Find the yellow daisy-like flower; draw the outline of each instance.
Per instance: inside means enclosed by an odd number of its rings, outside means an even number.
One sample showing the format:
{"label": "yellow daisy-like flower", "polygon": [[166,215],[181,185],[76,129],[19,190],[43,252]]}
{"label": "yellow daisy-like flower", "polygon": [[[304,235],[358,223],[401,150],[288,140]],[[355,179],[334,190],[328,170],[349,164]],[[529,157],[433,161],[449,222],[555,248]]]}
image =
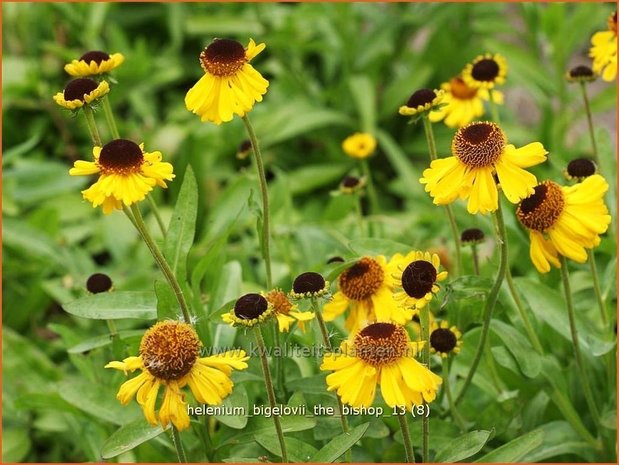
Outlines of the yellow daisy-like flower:
{"label": "yellow daisy-like flower", "polygon": [[580,182],[586,178],[593,175],[597,173],[597,166],[594,161],[586,158],[578,158],[570,161],[567,166],[563,171],[564,176],[569,180],[574,180]]}
{"label": "yellow daisy-like flower", "polygon": [[397,287],[403,289],[394,294],[394,299],[407,307],[411,307],[418,310],[426,306],[426,305],[440,289],[437,283],[446,279],[448,274],[447,271],[439,271],[440,265],[440,259],[438,255],[420,251],[414,251],[399,259],[401,264],[399,273],[395,275]]}
{"label": "yellow daisy-like flower", "polygon": [[430,349],[432,353],[438,353],[442,358],[446,358],[451,353],[456,354],[460,353],[462,342],[461,338],[462,334],[455,325],[450,327],[447,321],[444,320],[439,323],[435,322],[431,323],[430,334]]}
{"label": "yellow daisy-like flower", "polygon": [[87,104],[89,104],[107,94],[110,90],[109,85],[106,81],[97,82],[93,80],[85,78],[79,78],[71,81],[67,84],[63,92],[58,92],[52,99],[59,105],[67,109],[72,110],[78,109]]}
{"label": "yellow daisy-like flower", "polygon": [[499,54],[494,54],[486,53],[475,58],[472,63],[466,65],[462,72],[462,79],[468,87],[475,88],[492,89],[497,85],[504,84],[507,73],[507,63],[504,57]]}
{"label": "yellow daisy-like flower", "polygon": [[256,45],[252,38],[244,49],[242,44],[234,40],[224,39],[215,39],[200,55],[200,62],[205,74],[187,93],[185,97],[186,109],[200,116],[202,121],[211,121],[218,125],[223,122],[232,121],[234,113],[242,117],[253,108],[254,103],[262,101],[262,96],[266,93],[269,83],[249,62],[265,48],[265,44]]}
{"label": "yellow daisy-like flower", "polygon": [[616,11],[609,17],[608,24],[608,30],[595,33],[592,37],[591,42],[592,46],[589,52],[589,56],[593,59],[593,70],[596,74],[601,75],[603,80],[608,81],[615,81],[617,72],[617,14]]}
{"label": "yellow daisy-like flower", "polygon": [[[489,101],[490,96],[487,89],[469,87],[460,76],[452,78],[449,82],[441,84],[444,95],[441,102],[443,105],[428,115],[431,122],[437,122],[443,120],[446,126],[453,128],[461,127],[480,117],[484,114],[484,101]],[[494,90],[492,96],[496,104],[503,104],[503,93]]]}
{"label": "yellow daisy-like flower", "polygon": [[313,312],[300,312],[297,305],[292,303],[284,292],[279,289],[276,289],[269,292],[264,296],[268,302],[272,305],[278,324],[279,332],[288,332],[292,323],[297,322],[300,329],[303,331],[305,330],[305,322],[310,321],[316,316]]}
{"label": "yellow daisy-like flower", "polygon": [[254,293],[250,293],[242,296],[237,300],[232,310],[222,315],[222,320],[229,325],[234,326],[252,327],[263,322],[268,320],[275,315],[274,305],[260,294]]}
{"label": "yellow daisy-like flower", "polygon": [[565,77],[568,82],[593,82],[596,78],[596,76],[592,69],[587,66],[579,65],[571,69],[566,73]]}
{"label": "yellow daisy-like flower", "polygon": [[338,290],[333,296],[332,300],[323,306],[323,314],[325,321],[332,321],[349,308],[350,312],[346,320],[346,328],[354,332],[370,323],[386,321],[404,324],[411,319],[412,315],[411,311],[400,306],[392,297],[397,284],[394,278],[399,262],[396,258],[388,262],[383,255],[374,257],[363,257],[339,276],[338,281]]}
{"label": "yellow daisy-like flower", "polygon": [[308,298],[311,299],[325,296],[329,291],[329,282],[324,279],[319,273],[313,272],[303,272],[294,279],[290,296],[295,299],[304,299]]}
{"label": "yellow daisy-like flower", "polygon": [[434,90],[426,88],[422,88],[413,93],[405,105],[401,106],[398,111],[400,115],[409,116],[414,116],[422,113],[435,111],[438,105],[442,103],[445,92],[442,90]]}
{"label": "yellow daisy-like flower", "polygon": [[363,159],[368,157],[373,154],[377,146],[377,142],[373,134],[357,132],[346,138],[342,143],[342,148],[345,153],[352,158]]}
{"label": "yellow daisy-like flower", "polygon": [[356,408],[371,406],[375,397],[376,387],[380,385],[381,395],[389,407],[399,406],[409,409],[414,405],[419,405],[433,401],[442,379],[413,358],[422,344],[411,342],[403,326],[385,322],[371,324],[360,331],[349,341],[342,343],[340,353],[326,354],[320,369],[335,371],[326,377],[329,392],[335,390],[343,402]]}
{"label": "yellow daisy-like flower", "polygon": [[106,215],[116,209],[122,209],[123,204],[127,206],[140,201],[152,190],[155,185],[166,188],[166,181],[171,181],[174,177],[172,164],[162,161],[162,154],[158,151],[149,153],[143,151],[143,144],[138,145],[130,140],[122,139],[116,139],[101,147],[95,146],[93,150],[94,162],[79,160],[74,163],[74,167],[70,169],[69,174],[74,176],[100,174],[99,179],[90,187],[82,192],[84,198],[92,203],[94,209],[101,204]]}
{"label": "yellow daisy-like flower", "polygon": [[83,77],[98,75],[109,72],[121,65],[124,61],[124,56],[118,52],[111,55],[101,51],[89,51],[76,60],[72,60],[72,62],[64,66],[65,71],[72,76]]}
{"label": "yellow daisy-like flower", "polygon": [[600,175],[594,174],[578,184],[568,187],[561,186],[551,181],[546,181],[536,186],[532,195],[523,200],[517,208],[516,215],[521,224],[528,229],[531,243],[530,250],[530,257],[537,270],[541,273],[550,272],[550,265],[560,268],[559,254],[580,263],[586,262],[588,257],[586,249],[591,249],[600,243],[600,235],[607,231],[611,218],[604,202],[604,195],[608,188],[607,182]]}
{"label": "yellow daisy-like flower", "polygon": [[[108,363],[105,367],[130,372],[140,370],[141,374],[127,381],[121,385],[116,397],[125,406],[135,397],[142,410],[147,421],[153,426],[160,424],[165,428],[171,422],[179,431],[188,428],[190,423],[183,388],[188,385],[196,401],[203,404],[218,405],[231,393],[234,384],[230,378],[233,370],[245,370],[248,366],[246,362],[249,358],[242,350],[231,351],[208,357],[199,357],[202,345],[194,329],[188,324],[176,321],[165,321],[157,323],[145,332],[140,345],[139,355]],[[166,389],[157,414],[156,407],[160,387]]]}
{"label": "yellow daisy-like flower", "polygon": [[365,177],[345,176],[342,180],[339,185],[339,191],[341,194],[345,194],[349,195],[354,194],[360,194],[362,190],[366,185],[367,181]]}
{"label": "yellow daisy-like flower", "polygon": [[452,141],[452,157],[432,161],[429,169],[424,170],[423,176],[420,181],[433,198],[433,202],[438,205],[448,204],[459,198],[468,200],[467,210],[472,214],[480,213],[484,214],[495,211],[498,207],[498,191],[494,176],[495,174],[503,192],[510,202],[516,203],[532,193],[537,181],[536,177],[524,169],[545,161],[547,152],[539,141],[519,148],[507,143],[506,136],[499,126],[491,122],[473,122],[458,130]]}

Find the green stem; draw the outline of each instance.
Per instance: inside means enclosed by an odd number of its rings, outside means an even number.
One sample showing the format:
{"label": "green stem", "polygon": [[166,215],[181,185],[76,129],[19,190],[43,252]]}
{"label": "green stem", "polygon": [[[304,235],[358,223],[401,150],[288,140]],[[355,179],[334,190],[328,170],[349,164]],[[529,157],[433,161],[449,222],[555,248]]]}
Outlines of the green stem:
{"label": "green stem", "polygon": [[[131,205],[131,211],[133,214],[134,224],[150,251],[157,264],[175,293],[179,305],[186,323],[191,324],[191,320],[188,307],[181,288],[169,265],[148,231],[141,214],[136,204]],[[127,211],[126,206],[124,211]]]}
{"label": "green stem", "polygon": [[[455,270],[453,274],[457,277],[462,269],[462,263],[460,238],[455,217],[450,205],[445,205],[445,209],[449,222],[455,249]],[[426,114],[422,118],[424,126],[424,130],[425,134],[430,157],[432,162],[437,159],[437,150],[431,122]]]}
{"label": "green stem", "polygon": [[176,450],[179,463],[187,463],[187,458],[181,442],[180,433],[174,425],[172,427],[172,439]]}
{"label": "green stem", "polygon": [[497,124],[500,124],[500,119],[497,106],[494,99],[494,92],[493,88],[488,90],[489,96],[490,106],[490,110],[493,121]]}
{"label": "green stem", "polygon": [[109,319],[107,320],[106,320],[108,328],[110,332],[110,336],[113,338],[115,338],[118,334],[117,328],[115,324],[114,320]]}
{"label": "green stem", "polygon": [[493,312],[497,299],[499,291],[506,273],[507,263],[507,239],[500,201],[499,200],[497,211],[495,212],[496,224],[496,235],[500,250],[500,261],[495,282],[488,295],[484,311],[484,318],[479,343],[472,365],[461,389],[455,401],[456,404],[461,401],[467,389],[471,382],[480,362],[485,346],[488,335]]}
{"label": "green stem", "polygon": [[500,394],[504,390],[504,386],[498,374],[495,362],[494,357],[491,350],[491,346],[489,344],[488,350],[484,350],[484,356],[486,360],[492,381],[497,391],[497,394]]}
{"label": "green stem", "polygon": [[278,323],[277,319],[274,319],[274,323],[273,327],[274,331],[274,347],[276,348],[276,352],[274,355],[275,371],[277,391],[277,397],[283,401],[286,399],[286,395],[283,358],[283,355],[285,347],[282,346]]}
{"label": "green stem", "polygon": [[571,289],[566,258],[560,255],[561,265],[561,275],[568,314],[573,347],[578,375],[583,388],[583,392],[591,414],[592,414],[594,422],[599,430],[600,420],[599,412],[595,403],[595,399],[590,385],[588,376],[585,370],[585,367],[580,348],[580,344],[577,332]]}
{"label": "green stem", "polygon": [[118,130],[108,97],[106,94],[102,99],[102,105],[105,117],[113,139],[120,139],[120,135]]}
{"label": "green stem", "polygon": [[358,193],[354,193],[356,194],[353,194],[355,198],[355,213],[357,217],[360,234],[362,236],[365,234],[364,221],[361,204],[361,197]]}
{"label": "green stem", "polygon": [[480,270],[478,253],[477,246],[478,245],[474,244],[472,246],[471,244],[471,249],[473,261],[474,274],[477,276],[480,276]]}
{"label": "green stem", "polygon": [[590,135],[593,152],[593,158],[599,169],[600,164],[599,161],[597,147],[594,130],[592,115],[585,82],[580,82],[584,105],[587,118],[589,131]]}
{"label": "green stem", "polygon": [[270,225],[269,202],[267,183],[264,167],[263,160],[256,135],[253,127],[246,114],[242,119],[252,146],[252,152],[254,157],[259,178],[262,202],[262,210],[263,215],[262,222],[262,253],[266,269],[266,287],[270,290],[272,286],[271,257],[270,252]]}
{"label": "green stem", "polygon": [[375,215],[379,213],[380,207],[377,194],[372,178],[367,159],[363,159],[360,161],[363,175],[366,178],[367,182],[368,195],[370,203],[370,208],[371,214]]}
{"label": "green stem", "polygon": [[443,375],[444,392],[446,392],[449,408],[452,416],[462,433],[466,433],[467,429],[466,424],[464,420],[458,410],[456,405],[454,401],[450,383],[451,359],[448,359],[445,373]]}
{"label": "green stem", "polygon": [[151,195],[147,196],[151,210],[155,217],[159,227],[164,237],[166,236],[166,228],[155,201]]}
{"label": "green stem", "polygon": [[528,337],[533,347],[539,354],[543,354],[543,349],[538,337],[532,326],[531,322],[519,296],[512,278],[511,271],[508,266],[506,273],[506,278],[509,289],[520,317],[523,323]]}
{"label": "green stem", "polygon": [[[261,326],[257,325],[254,328],[254,333],[258,349],[264,377],[267,395],[271,409],[275,411],[276,401],[266,352],[266,348],[260,327]],[[282,462],[287,463],[288,459],[285,441],[279,417],[278,415],[273,415],[273,419],[281,450]]]}
{"label": "green stem", "polygon": [[588,251],[588,261],[589,261],[596,299],[599,307],[604,327],[607,328],[608,326],[608,318],[606,312],[604,300],[601,291],[597,270],[595,259],[594,251],[592,249]]}
{"label": "green stem", "polygon": [[90,133],[92,140],[94,145],[100,147],[102,146],[101,138],[98,131],[93,112],[89,105],[84,105],[82,108]]}
{"label": "green stem", "polygon": [[400,424],[405,451],[406,457],[406,463],[415,463],[414,453],[411,439],[410,432],[407,421],[407,414],[397,415]]}
{"label": "green stem", "polygon": [[[421,338],[424,343],[422,351],[422,360],[427,369],[430,369],[430,343],[429,325],[430,327],[429,311],[428,304],[420,310],[420,320],[422,333]],[[422,419],[422,463],[428,463],[429,459],[429,417],[423,414]],[[427,404],[424,405],[428,408]]]}

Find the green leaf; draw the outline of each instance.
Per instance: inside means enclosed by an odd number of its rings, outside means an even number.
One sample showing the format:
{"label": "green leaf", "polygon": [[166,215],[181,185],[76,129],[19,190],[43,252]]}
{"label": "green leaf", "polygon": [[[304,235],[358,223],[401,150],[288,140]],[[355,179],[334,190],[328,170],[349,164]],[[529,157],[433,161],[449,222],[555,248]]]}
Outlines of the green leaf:
{"label": "green leaf", "polygon": [[[252,439],[256,436],[269,435],[275,435],[276,433],[272,418],[268,418],[260,416],[255,416],[250,418],[246,427],[240,431],[234,430],[231,435],[221,442],[217,447],[221,447],[228,444],[241,444]],[[290,415],[280,417],[280,422],[284,433],[308,430],[316,427],[316,420],[313,418],[307,418],[303,416]]]}
{"label": "green leaf", "polygon": [[2,432],[2,459],[3,463],[10,463],[21,462],[28,454],[31,448],[31,442],[29,436],[29,432],[24,428],[7,428],[5,427]]}
{"label": "green leaf", "polygon": [[493,331],[503,342],[507,349],[515,358],[522,373],[529,378],[533,378],[537,376],[541,369],[541,362],[539,354],[532,348],[528,341],[521,333],[511,326],[499,320],[492,319],[490,327]]}
{"label": "green leaf", "polygon": [[106,440],[101,449],[101,457],[105,460],[112,458],[131,450],[139,445],[156,437],[165,430],[159,425],[155,427],[151,426],[143,417],[123,426],[117,430]]}
{"label": "green leaf", "polygon": [[372,81],[365,75],[353,75],[349,81],[349,86],[360,117],[362,130],[366,132],[373,133],[376,125],[376,113],[375,90]]}
{"label": "green leaf", "polygon": [[73,315],[90,319],[123,319],[127,318],[142,319],[157,319],[157,305],[155,293],[142,291],[115,291],[106,293],[97,294],[78,299],[63,305],[64,310]]}
{"label": "green leaf", "polygon": [[[249,407],[248,396],[244,385],[236,385],[229,396],[225,398],[222,404],[223,407],[242,407],[245,412],[249,412]],[[247,424],[248,420],[248,416],[246,415],[215,415],[216,419],[227,426],[236,429],[243,429]]]}
{"label": "green leaf", "polygon": [[307,165],[287,174],[288,178],[291,194],[296,195],[307,193],[324,186],[335,186],[350,168],[350,164],[340,163],[331,163],[327,164],[321,164]]}
{"label": "green leaf", "polygon": [[408,253],[411,249],[410,245],[387,239],[371,238],[362,238],[349,242],[348,246],[351,251],[359,256],[366,255],[385,255],[389,256],[398,253],[404,254]]}
{"label": "green leaf", "polygon": [[191,166],[187,166],[176,204],[167,232],[163,249],[164,254],[170,265],[174,274],[180,283],[186,281],[187,256],[194,240],[197,214],[198,200],[198,190],[195,176]]}
{"label": "green leaf", "polygon": [[364,434],[371,423],[365,423],[352,429],[347,433],[343,433],[337,436],[324,446],[309,461],[313,463],[332,463],[345,453],[347,450],[351,449],[354,445]]}
{"label": "green leaf", "polygon": [[[384,131],[378,130],[376,135],[378,140],[379,145],[383,150],[393,168],[399,175],[407,185],[414,183],[416,184],[421,176],[419,171],[415,168],[404,152],[391,135]],[[406,189],[405,192],[411,195],[417,191],[417,189]]]}
{"label": "green leaf", "polygon": [[[594,455],[595,450],[591,445],[579,438],[576,433],[567,422],[561,421],[555,421],[545,424],[537,429],[544,432],[544,437],[543,444],[530,452],[525,454],[520,461],[528,463],[534,463],[545,462],[552,458],[569,454],[573,454],[582,458],[587,462],[595,462]],[[614,421],[616,422],[616,416]]]}
{"label": "green leaf", "polygon": [[455,439],[445,447],[438,451],[433,461],[439,463],[446,463],[457,462],[472,456],[481,450],[482,448],[494,433],[491,431],[479,430],[467,433]]}
{"label": "green leaf", "polygon": [[[71,354],[80,354],[96,349],[109,346],[113,342],[109,334],[105,334],[100,336],[94,337],[83,341],[67,349],[67,352]],[[135,340],[140,340],[144,333],[144,330],[122,330],[117,333],[120,339],[126,343],[128,339]]]}
{"label": "green leaf", "polygon": [[[317,449],[313,446],[295,438],[285,437],[285,442],[289,461],[298,463],[310,461],[308,460],[317,453]],[[282,456],[280,443],[278,437],[275,435],[263,435],[255,437],[256,442],[266,449],[266,450],[279,457]]]}
{"label": "green leaf", "polygon": [[523,435],[494,450],[474,462],[477,463],[497,463],[501,462],[508,463],[518,462],[529,453],[542,445],[544,438],[544,432],[538,429]]}
{"label": "green leaf", "polygon": [[154,286],[157,299],[157,320],[175,319],[179,319],[180,308],[173,290],[167,281],[155,281]]}

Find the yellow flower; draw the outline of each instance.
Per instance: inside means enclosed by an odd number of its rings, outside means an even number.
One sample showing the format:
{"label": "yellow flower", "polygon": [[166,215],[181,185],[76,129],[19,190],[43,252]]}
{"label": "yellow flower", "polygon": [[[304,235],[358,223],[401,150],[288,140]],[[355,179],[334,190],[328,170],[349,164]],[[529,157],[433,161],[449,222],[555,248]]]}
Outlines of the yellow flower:
{"label": "yellow flower", "polygon": [[109,92],[109,85],[105,80],[98,83],[93,80],[85,78],[79,78],[71,81],[67,84],[63,92],[58,92],[52,99],[59,105],[67,109],[72,110],[80,108],[85,104],[89,104],[105,95]]}
{"label": "yellow flower", "polygon": [[450,327],[447,321],[444,320],[439,323],[433,322],[430,329],[430,348],[432,353],[438,353],[442,358],[446,358],[450,353],[459,354],[461,345],[462,345],[461,334],[456,326],[452,326]]}
{"label": "yellow flower", "polygon": [[594,161],[586,158],[579,158],[570,161],[566,167],[563,172],[564,176],[569,180],[575,180],[579,182],[590,176],[591,176],[597,173],[597,166]]}
{"label": "yellow flower", "polygon": [[427,252],[415,251],[403,256],[395,257],[399,262],[399,272],[395,275],[397,287],[403,289],[394,294],[394,299],[407,307],[411,307],[418,310],[426,306],[426,305],[440,289],[437,283],[446,279],[448,274],[446,270],[439,272],[440,262],[439,255]]}
{"label": "yellow flower", "polygon": [[339,185],[339,193],[348,195],[355,194],[360,194],[362,189],[364,188],[367,183],[366,177],[346,176],[342,180]]}
{"label": "yellow flower", "polygon": [[566,73],[565,77],[568,82],[591,82],[595,81],[596,77],[592,69],[587,66],[579,65],[571,69]]}
{"label": "yellow flower", "polygon": [[362,329],[349,341],[345,341],[341,346],[341,353],[326,354],[320,369],[335,371],[326,377],[329,392],[335,390],[343,402],[356,408],[371,406],[375,397],[376,387],[380,385],[381,395],[389,407],[399,406],[409,409],[414,405],[419,405],[433,401],[442,379],[413,358],[422,344],[410,342],[408,335],[402,326],[391,323],[374,323]]}
{"label": "yellow flower", "polygon": [[603,198],[609,186],[601,175],[594,174],[578,184],[568,187],[563,187],[551,181],[546,181],[535,187],[533,194],[522,201],[518,207],[516,213],[520,223],[528,229],[531,243],[530,250],[530,257],[537,270],[542,273],[550,272],[550,265],[560,268],[559,254],[580,263],[587,262],[587,250],[600,244],[600,235],[607,231],[611,218]]}
{"label": "yellow flower", "polygon": [[342,148],[345,153],[352,158],[363,159],[368,157],[374,153],[377,144],[376,140],[372,134],[358,132],[346,138],[342,143]]}
{"label": "yellow flower", "polygon": [[292,323],[297,322],[300,329],[303,331],[305,330],[305,322],[310,321],[316,316],[313,312],[300,312],[297,305],[290,302],[286,294],[282,290],[276,289],[269,292],[264,296],[268,302],[272,305],[278,324],[279,332],[288,332]]}
{"label": "yellow flower", "polygon": [[504,57],[498,54],[494,54],[486,53],[475,58],[472,63],[466,65],[462,72],[462,78],[467,86],[473,88],[493,89],[497,85],[502,85],[505,81],[507,70],[507,63]]}
{"label": "yellow flower", "polygon": [[232,310],[222,315],[222,320],[231,326],[237,326],[252,327],[270,319],[275,313],[274,306],[262,295],[255,293],[250,293],[242,296],[237,300]]}
{"label": "yellow flower", "polygon": [[316,298],[321,297],[329,293],[329,282],[324,279],[319,273],[313,272],[303,272],[294,279],[292,288],[290,295],[293,299]]}
{"label": "yellow flower", "polygon": [[422,88],[413,93],[405,105],[401,106],[398,111],[400,115],[408,116],[412,116],[427,112],[436,111],[436,107],[443,102],[443,98],[445,93],[443,90],[434,90],[426,88]]}
{"label": "yellow flower", "polygon": [[458,130],[452,141],[452,152],[454,156],[432,161],[429,169],[425,170],[420,181],[433,198],[433,202],[438,205],[448,204],[459,198],[468,200],[467,210],[472,214],[479,212],[483,214],[494,211],[498,208],[498,192],[494,177],[495,173],[502,190],[509,201],[515,203],[533,193],[533,189],[537,182],[536,177],[524,169],[545,161],[547,152],[540,142],[531,143],[518,149],[508,144],[505,134],[496,124],[489,122],[474,122]]}
{"label": "yellow flower", "polygon": [[74,167],[70,169],[69,174],[73,176],[99,174],[98,180],[90,187],[82,192],[84,198],[93,204],[93,208],[102,205],[105,215],[116,209],[122,209],[123,204],[127,206],[140,201],[152,190],[155,185],[166,188],[166,182],[171,180],[176,176],[172,173],[173,168],[170,163],[162,162],[162,154],[158,151],[150,153],[143,151],[143,144],[138,145],[131,141],[123,139],[118,139],[110,142],[103,147],[94,146],[93,150],[94,162],[79,160],[74,163]]}
{"label": "yellow flower", "polygon": [[[435,122],[443,120],[446,125],[452,128],[465,126],[472,121],[478,118],[484,114],[484,107],[483,102],[489,100],[489,93],[487,89],[468,87],[461,77],[458,76],[453,78],[448,82],[441,85],[444,95],[442,101],[443,106],[428,114],[430,121]],[[503,104],[503,94],[495,90],[492,94],[495,104]]]}
{"label": "yellow flower", "polygon": [[[230,351],[209,357],[199,357],[201,344],[195,331],[189,324],[176,321],[165,321],[157,323],[145,332],[140,345],[139,355],[108,363],[105,367],[130,372],[140,369],[142,373],[121,385],[116,397],[125,406],[135,397],[142,409],[145,417],[151,425],[161,424],[165,428],[170,422],[179,430],[186,429],[190,423],[183,388],[188,385],[197,402],[218,406],[231,392],[234,384],[230,378],[233,369],[240,370],[246,369],[248,358],[243,350]],[[165,390],[158,414],[155,412],[159,389],[163,386]]]}
{"label": "yellow flower", "polygon": [[593,60],[593,70],[596,74],[601,75],[603,80],[608,81],[615,81],[617,70],[617,15],[616,11],[609,17],[608,24],[609,30],[595,33],[592,37],[591,42],[592,46],[589,51],[589,55]]}
{"label": "yellow flower", "polygon": [[352,333],[360,328],[376,321],[392,321],[403,325],[412,318],[412,312],[399,306],[392,296],[396,287],[395,275],[399,261],[393,259],[388,263],[383,255],[374,257],[363,257],[341,274],[338,279],[338,290],[333,296],[332,300],[323,306],[323,316],[326,321],[332,321],[350,307],[350,312],[346,320],[346,326]]}
{"label": "yellow flower", "polygon": [[253,108],[254,103],[262,101],[262,96],[266,93],[269,82],[248,63],[265,48],[265,44],[256,45],[252,38],[245,49],[239,42],[227,39],[216,39],[200,54],[200,61],[205,74],[187,93],[185,99],[186,108],[201,117],[201,121],[211,121],[218,124],[232,120],[234,113],[242,117]]}
{"label": "yellow flower", "polygon": [[72,63],[66,64],[64,68],[67,73],[73,76],[84,77],[102,74],[110,71],[121,65],[124,61],[124,56],[118,52],[111,55],[101,51],[89,51],[83,55],[77,60],[72,60]]}

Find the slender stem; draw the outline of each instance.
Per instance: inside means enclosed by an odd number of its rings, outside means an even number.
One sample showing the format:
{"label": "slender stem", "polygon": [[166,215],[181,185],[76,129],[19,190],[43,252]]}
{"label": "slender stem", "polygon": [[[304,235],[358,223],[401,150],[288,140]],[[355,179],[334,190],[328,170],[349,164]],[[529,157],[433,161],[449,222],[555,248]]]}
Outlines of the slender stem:
{"label": "slender stem", "polygon": [[[275,410],[276,404],[276,400],[266,353],[266,348],[260,327],[261,326],[257,325],[254,328],[254,332],[261,363],[265,382],[266,390],[270,406],[272,410]],[[287,463],[288,461],[286,446],[280,420],[278,415],[273,415],[273,419],[281,450],[282,462]]]}
{"label": "slender stem", "polygon": [[484,311],[484,318],[479,343],[472,365],[461,389],[455,401],[456,405],[462,399],[467,389],[471,382],[480,362],[485,346],[489,331],[490,323],[501,285],[506,273],[507,263],[507,239],[500,201],[499,200],[497,211],[495,212],[496,224],[496,235],[500,250],[500,260],[495,282],[488,295]]}
{"label": "slender stem", "polygon": [[274,325],[272,326],[274,330],[274,346],[276,350],[274,354],[276,389],[277,397],[283,401],[286,397],[283,357],[284,349],[282,345],[277,319],[274,319]]}
{"label": "slender stem", "polygon": [[[321,313],[318,308],[316,299],[312,298],[311,301],[312,310],[314,311],[322,336],[325,348],[328,352],[332,352],[333,350],[325,323]],[[340,418],[343,432],[348,434],[349,428],[347,417],[343,413],[343,406],[340,397],[334,392],[337,401],[338,411]],[[352,452],[350,448],[346,452],[346,462],[352,462]]]}
{"label": "slender stem", "polygon": [[446,366],[446,370],[443,376],[443,383],[444,389],[443,389],[446,394],[450,411],[453,418],[463,434],[468,430],[467,429],[465,422],[458,410],[456,405],[454,401],[450,383],[451,359],[448,359]]}
{"label": "slender stem", "polygon": [[358,221],[358,225],[361,236],[365,235],[364,221],[361,204],[361,196],[357,193],[354,194],[355,212]]}
{"label": "slender stem", "polygon": [[500,119],[499,115],[498,108],[494,99],[494,90],[489,88],[488,93],[489,91],[490,110],[493,121],[497,124],[500,124]]}
{"label": "slender stem", "polygon": [[372,178],[370,171],[369,166],[367,159],[362,159],[361,164],[362,172],[367,181],[367,186],[371,212],[374,216],[379,213],[380,209],[378,198]]}
{"label": "slender stem", "polygon": [[271,290],[272,286],[271,258],[270,251],[270,224],[269,203],[267,183],[264,167],[263,160],[256,135],[253,127],[246,114],[242,119],[252,146],[252,153],[253,153],[259,178],[262,202],[262,211],[263,215],[262,222],[262,252],[265,263],[266,271],[266,287]]}
{"label": "slender stem", "polygon": [[172,429],[172,439],[176,450],[179,463],[187,463],[187,458],[181,442],[180,433],[177,428],[173,424]]}
{"label": "slender stem", "polygon": [[497,391],[497,394],[499,394],[504,390],[504,385],[499,377],[495,362],[494,357],[491,350],[491,346],[489,344],[488,350],[484,350],[484,356],[486,360],[492,381]]}
{"label": "slender stem", "polygon": [[102,99],[102,105],[106,120],[111,134],[113,139],[119,139],[120,137],[119,131],[118,131],[114,116],[109,102],[108,95],[105,95]]}
{"label": "slender stem", "polygon": [[100,147],[102,146],[101,138],[98,131],[93,112],[89,105],[84,105],[82,108],[90,133],[92,140],[94,145]]}
{"label": "slender stem", "polygon": [[509,289],[520,317],[523,323],[528,337],[533,347],[539,354],[543,354],[544,351],[537,335],[533,328],[527,312],[524,308],[512,278],[511,271],[508,266],[506,273],[506,278]]}
{"label": "slender stem", "polygon": [[584,105],[587,118],[589,131],[590,135],[593,152],[593,158],[598,166],[600,165],[599,161],[597,148],[591,111],[585,82],[580,82]]}
{"label": "slender stem", "polygon": [[131,212],[133,213],[134,223],[137,229],[150,251],[157,264],[175,293],[177,300],[182,312],[185,322],[191,324],[191,320],[188,307],[181,288],[169,265],[148,231],[141,214],[136,204],[131,205]]}
{"label": "slender stem", "polygon": [[[424,343],[422,351],[422,360],[426,367],[430,370],[430,344],[429,325],[430,327],[429,311],[428,304],[420,310],[420,319],[422,335],[421,338]],[[428,463],[429,459],[429,417],[423,414],[422,419],[422,463]],[[427,403],[425,408],[428,408]]]}
{"label": "slender stem", "polygon": [[596,263],[595,260],[594,251],[592,250],[588,250],[588,259],[590,267],[596,298],[601,315],[603,324],[606,329],[608,326],[608,318],[606,312],[604,300],[602,295],[598,276]]}
{"label": "slender stem", "polygon": [[414,454],[413,447],[411,439],[410,432],[407,421],[407,416],[409,416],[405,414],[403,415],[398,415],[397,417],[399,421],[402,433],[402,436],[405,450],[406,458],[406,463],[415,463],[415,459]]}
{"label": "slender stem", "polygon": [[561,274],[566,303],[575,358],[579,378],[583,388],[583,392],[591,414],[596,425],[599,430],[600,420],[599,413],[589,381],[586,371],[580,348],[580,344],[577,332],[571,289],[567,264],[565,257],[560,256],[561,264]]}
{"label": "slender stem", "polygon": [[147,196],[151,210],[155,217],[159,227],[164,237],[166,236],[166,228],[157,206],[156,203],[151,195]]}
{"label": "slender stem", "polygon": [[[458,277],[462,268],[460,237],[458,231],[457,225],[453,211],[450,205],[445,205],[445,210],[447,214],[452,234],[452,236],[455,248],[455,269],[453,274]],[[426,114],[422,118],[424,126],[424,130],[425,134],[430,157],[432,161],[437,159],[437,152],[435,140],[431,123]]]}
{"label": "slender stem", "polygon": [[472,244],[471,247],[472,256],[473,260],[473,264],[474,272],[476,276],[480,276],[480,270],[478,253],[477,246],[476,244]]}
{"label": "slender stem", "polygon": [[109,319],[107,320],[106,320],[108,328],[110,332],[110,336],[113,338],[115,338],[118,334],[117,328],[114,321],[115,320]]}

